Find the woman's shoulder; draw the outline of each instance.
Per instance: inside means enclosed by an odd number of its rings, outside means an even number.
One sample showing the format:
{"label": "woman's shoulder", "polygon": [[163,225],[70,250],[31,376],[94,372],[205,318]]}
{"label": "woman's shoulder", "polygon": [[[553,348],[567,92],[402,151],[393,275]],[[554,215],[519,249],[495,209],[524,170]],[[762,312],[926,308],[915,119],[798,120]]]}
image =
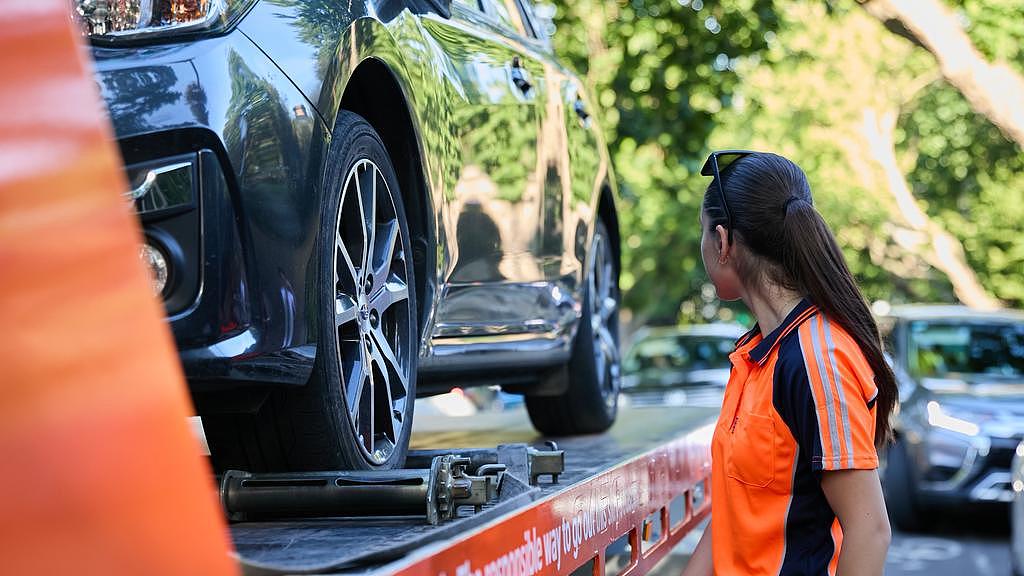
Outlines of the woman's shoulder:
{"label": "woman's shoulder", "polygon": [[780,345],[776,371],[776,376],[791,382],[828,382],[835,385],[862,383],[863,392],[871,394],[869,388],[873,388],[873,373],[858,344],[840,324],[819,311],[805,322]]}

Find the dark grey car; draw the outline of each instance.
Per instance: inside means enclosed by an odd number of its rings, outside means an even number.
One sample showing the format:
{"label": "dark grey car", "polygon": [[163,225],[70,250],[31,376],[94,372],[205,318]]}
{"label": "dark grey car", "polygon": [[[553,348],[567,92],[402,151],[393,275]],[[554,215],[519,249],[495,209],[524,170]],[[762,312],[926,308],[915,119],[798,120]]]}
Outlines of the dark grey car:
{"label": "dark grey car", "polygon": [[392,467],[403,463],[415,397],[484,381],[524,395],[535,427],[548,434],[599,432],[613,424],[619,385],[618,310],[619,239],[614,181],[605,145],[580,80],[557,61],[528,0],[117,0],[74,0],[74,6],[92,43],[97,82],[108,107],[146,236],[144,255],[154,272],[154,287],[164,303],[217,469],[278,470]]}
{"label": "dark grey car", "polygon": [[1024,437],[1024,312],[979,312],[956,306],[900,306],[879,321],[885,328],[900,388],[901,405],[895,423],[896,442],[887,452],[884,477],[887,505],[897,525],[904,529],[920,528],[930,513],[945,506],[988,504],[1004,506],[1012,500],[1010,465],[1018,444]]}

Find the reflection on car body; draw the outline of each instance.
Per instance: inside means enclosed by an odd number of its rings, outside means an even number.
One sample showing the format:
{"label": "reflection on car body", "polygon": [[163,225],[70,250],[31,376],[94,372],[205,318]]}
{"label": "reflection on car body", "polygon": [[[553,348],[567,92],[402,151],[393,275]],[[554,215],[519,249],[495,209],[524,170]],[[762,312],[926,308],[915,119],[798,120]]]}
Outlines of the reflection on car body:
{"label": "reflection on car body", "polygon": [[888,449],[884,478],[888,506],[898,526],[908,529],[919,527],[930,512],[943,506],[971,503],[1005,503],[1011,500],[1010,462],[1024,434],[1024,312],[976,312],[963,307],[942,306],[895,307],[890,315],[882,319],[900,389],[901,405],[895,424],[896,443]]}
{"label": "reflection on car body", "polygon": [[408,441],[414,396],[449,391],[454,385],[497,384],[524,395],[535,426],[550,434],[597,432],[612,425],[619,385],[618,312],[619,237],[614,178],[600,128],[591,114],[593,101],[576,75],[558,62],[528,0],[407,0],[403,1],[247,0],[180,4],[165,0],[73,0],[72,5],[92,43],[97,79],[133,184],[173,203],[136,200],[151,262],[192,393],[218,469],[388,468],[401,464]]}

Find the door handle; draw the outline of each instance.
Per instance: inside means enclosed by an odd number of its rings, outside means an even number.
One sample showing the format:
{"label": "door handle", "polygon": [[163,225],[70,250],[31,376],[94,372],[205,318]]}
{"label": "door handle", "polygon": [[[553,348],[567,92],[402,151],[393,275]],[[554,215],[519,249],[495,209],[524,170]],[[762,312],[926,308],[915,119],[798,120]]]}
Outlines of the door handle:
{"label": "door handle", "polygon": [[585,122],[589,119],[590,115],[586,108],[586,107],[579,95],[577,95],[573,106],[574,110],[576,114],[581,120]]}
{"label": "door handle", "polygon": [[527,73],[521,64],[520,58],[517,56],[513,58],[511,65],[511,78],[513,83],[523,94],[527,94],[531,90],[532,86]]}

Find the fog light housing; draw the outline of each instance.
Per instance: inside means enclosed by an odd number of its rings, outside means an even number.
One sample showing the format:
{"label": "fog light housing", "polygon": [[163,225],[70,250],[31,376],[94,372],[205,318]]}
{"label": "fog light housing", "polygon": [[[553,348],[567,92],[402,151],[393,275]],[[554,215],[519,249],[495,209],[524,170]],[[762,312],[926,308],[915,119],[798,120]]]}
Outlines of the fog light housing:
{"label": "fog light housing", "polygon": [[123,195],[133,202],[138,213],[144,216],[159,215],[163,216],[192,209],[197,205],[195,200],[197,179],[195,174],[197,163],[195,154],[188,154],[154,162],[132,165],[127,168],[127,175],[132,188]]}
{"label": "fog light housing", "polygon": [[167,288],[170,275],[170,267],[169,260],[162,250],[152,244],[148,243],[142,245],[140,251],[140,256],[150,273],[151,287],[155,296],[163,297]]}

